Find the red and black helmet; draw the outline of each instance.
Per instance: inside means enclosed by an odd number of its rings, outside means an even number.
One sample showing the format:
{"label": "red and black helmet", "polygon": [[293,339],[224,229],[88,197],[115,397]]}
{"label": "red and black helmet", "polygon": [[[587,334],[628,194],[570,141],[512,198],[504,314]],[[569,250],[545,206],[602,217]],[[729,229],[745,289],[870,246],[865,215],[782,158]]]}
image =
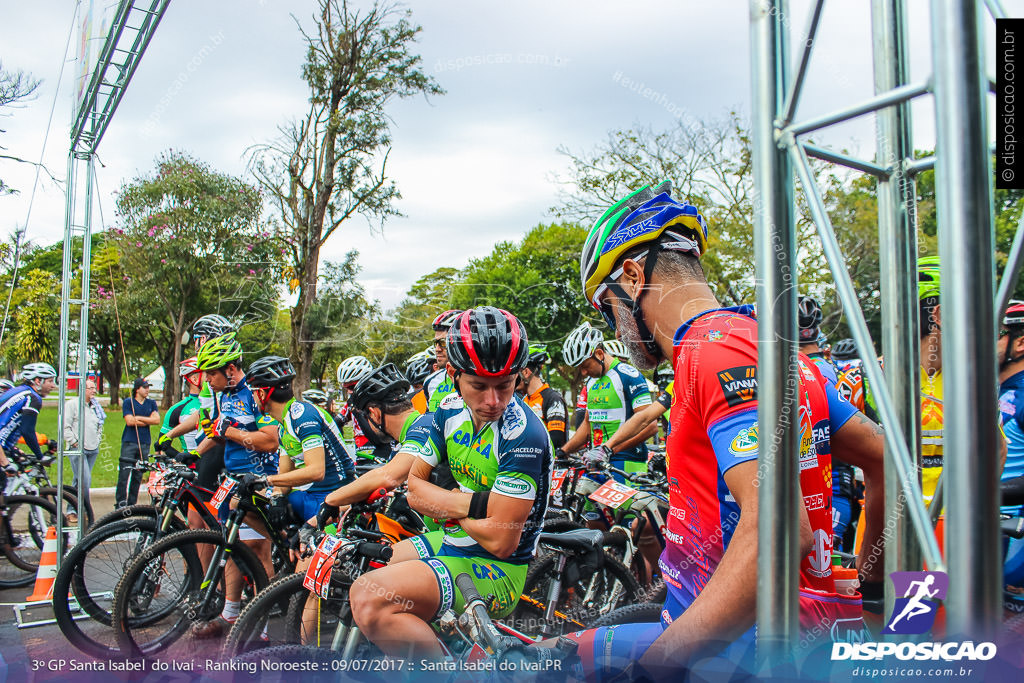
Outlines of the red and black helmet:
{"label": "red and black helmet", "polygon": [[444,312],[435,317],[432,323],[432,327],[435,332],[442,331],[446,331],[451,328],[455,321],[464,311],[461,309],[452,309]]}
{"label": "red and black helmet", "polygon": [[525,328],[515,316],[504,310],[489,306],[484,306],[462,312],[447,331],[447,354],[449,363],[458,371],[484,377],[506,376],[517,372],[525,366],[529,355],[529,346]]}
{"label": "red and black helmet", "polygon": [[1011,300],[1007,308],[1002,322],[1005,327],[1015,327],[1024,326],[1024,301],[1016,300]]}

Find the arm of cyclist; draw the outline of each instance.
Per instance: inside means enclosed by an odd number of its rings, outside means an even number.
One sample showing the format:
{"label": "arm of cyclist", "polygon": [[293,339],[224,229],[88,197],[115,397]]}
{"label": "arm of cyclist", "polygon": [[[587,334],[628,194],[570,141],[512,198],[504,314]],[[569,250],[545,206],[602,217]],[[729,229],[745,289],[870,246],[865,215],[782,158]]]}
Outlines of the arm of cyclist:
{"label": "arm of cyclist", "polygon": [[[659,403],[655,402],[635,412],[626,422],[622,424],[612,437],[605,442],[606,446],[614,452],[628,449],[627,441],[647,431],[651,431],[650,436],[643,438],[643,442],[657,431],[657,420],[664,411],[664,407]],[[651,425],[655,426],[653,431],[649,430]]]}
{"label": "arm of cyclist", "polygon": [[276,495],[284,495],[290,492],[292,484],[283,484],[279,482],[281,476],[295,471],[294,462],[291,457],[282,451],[278,464],[278,473],[268,477],[268,484],[275,487],[273,493]]}
{"label": "arm of cyclist", "polygon": [[524,524],[528,519],[533,507],[533,500],[515,498],[492,492],[489,496],[485,518],[472,519],[467,517],[458,520],[461,527],[488,552],[501,559],[507,559],[518,547]]}
{"label": "arm of cyclist", "polygon": [[656,434],[658,429],[657,418],[655,420],[646,425],[641,432],[627,439],[619,445],[615,446],[612,450],[616,452],[627,450],[645,442]]}
{"label": "arm of cyclist", "polygon": [[303,451],[305,465],[299,469],[293,469],[290,456],[281,458],[281,462],[289,463],[288,470],[267,477],[268,485],[293,488],[305,484],[322,481],[326,473],[325,451],[322,445]]}
{"label": "arm of cyclist", "polygon": [[834,456],[864,471],[865,497],[865,517],[862,548],[871,550],[860,552],[857,560],[859,572],[865,581],[880,581],[884,579],[884,542],[882,538],[885,505],[884,466],[884,434],[882,428],[859,411],[838,429],[831,438]]}
{"label": "arm of cyclist", "polygon": [[570,454],[580,450],[589,443],[590,437],[590,431],[589,416],[585,416],[579,427],[567,441],[562,449],[566,454]]}
{"label": "arm of cyclist", "polygon": [[224,438],[229,439],[249,449],[262,452],[276,451],[279,446],[279,428],[275,425],[266,425],[255,431],[249,431],[235,427],[228,427],[224,432]]}
{"label": "arm of cyclist", "polygon": [[200,414],[199,410],[183,418],[177,425],[161,436],[161,441],[170,441],[180,436],[196,430],[199,426]]}
{"label": "arm of cyclist", "polygon": [[[751,573],[756,569],[758,548],[758,500],[757,461],[750,460],[731,467],[724,475],[725,482],[740,509],[740,515],[731,540],[719,564],[704,587],[693,602],[657,639],[640,660],[641,666],[650,671],[677,666],[701,655],[710,655],[748,630],[755,622],[757,581],[751,580]],[[812,550],[813,536],[805,507],[801,498],[799,515],[800,543],[799,555],[803,557]]]}
{"label": "arm of cyclist", "polygon": [[35,405],[37,399],[34,398],[22,409],[21,434],[29,448],[37,458],[42,458],[43,455],[36,434],[36,426],[39,407],[41,407],[41,400],[38,406]]}
{"label": "arm of cyclist", "polygon": [[407,499],[410,506],[414,509],[437,519],[445,519],[456,520],[464,518],[468,515],[473,494],[457,490],[448,490],[432,484],[429,479],[433,466],[418,457],[413,464],[409,473],[408,480],[409,485]]}
{"label": "arm of cyclist", "polygon": [[405,452],[399,452],[389,462],[362,475],[354,481],[337,489],[328,495],[325,501],[328,505],[341,506],[363,501],[372,493],[382,488],[391,491],[407,480],[414,462],[418,460],[415,455]]}

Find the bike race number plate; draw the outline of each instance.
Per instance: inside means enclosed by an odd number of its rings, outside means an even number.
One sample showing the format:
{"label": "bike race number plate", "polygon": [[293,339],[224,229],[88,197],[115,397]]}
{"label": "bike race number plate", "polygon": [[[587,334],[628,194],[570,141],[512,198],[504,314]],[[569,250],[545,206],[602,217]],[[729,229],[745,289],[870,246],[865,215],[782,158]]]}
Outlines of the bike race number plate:
{"label": "bike race number plate", "polygon": [[238,481],[230,477],[225,477],[212,498],[210,502],[213,507],[219,510],[230,497],[231,493],[237,485]]}
{"label": "bike race number plate", "polygon": [[336,561],[336,553],[340,545],[340,539],[336,536],[326,535],[317,548],[307,568],[303,583],[304,587],[325,600],[328,596],[330,580]]}
{"label": "bike race number plate", "polygon": [[615,481],[609,480],[596,490],[594,493],[590,494],[589,499],[611,508],[616,509],[625,505],[638,493],[638,491]]}
{"label": "bike race number plate", "polygon": [[166,488],[164,481],[168,470],[162,465],[157,462],[155,471],[150,473],[147,483],[147,489],[151,497],[155,498],[161,495],[165,492]]}
{"label": "bike race number plate", "polygon": [[562,485],[568,474],[568,469],[556,469],[552,471],[551,486],[551,492],[560,491]]}

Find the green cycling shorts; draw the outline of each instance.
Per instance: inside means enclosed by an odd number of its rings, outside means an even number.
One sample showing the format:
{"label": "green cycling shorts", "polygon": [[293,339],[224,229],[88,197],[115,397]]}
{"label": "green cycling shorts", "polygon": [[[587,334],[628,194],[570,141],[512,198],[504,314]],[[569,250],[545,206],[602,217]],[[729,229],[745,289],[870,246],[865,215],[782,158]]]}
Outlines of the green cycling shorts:
{"label": "green cycling shorts", "polygon": [[[446,554],[450,549],[442,545],[446,532],[440,530],[420,535],[410,539],[421,561],[425,563],[433,570],[440,594],[440,600],[435,619],[449,608],[460,614],[465,608],[465,600],[455,586],[455,577],[462,573],[468,574],[483,597],[491,595],[493,599],[487,610],[491,618],[501,618],[511,613],[518,602],[524,587],[528,565],[505,562],[483,558]],[[461,530],[453,533],[449,531],[448,535],[453,537],[466,536],[465,532]]]}

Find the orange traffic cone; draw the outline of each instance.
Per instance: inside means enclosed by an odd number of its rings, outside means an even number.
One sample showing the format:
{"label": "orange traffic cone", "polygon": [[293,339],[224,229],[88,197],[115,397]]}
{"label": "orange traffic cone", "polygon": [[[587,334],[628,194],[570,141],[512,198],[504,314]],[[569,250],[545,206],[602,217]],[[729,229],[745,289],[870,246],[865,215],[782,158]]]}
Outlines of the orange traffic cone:
{"label": "orange traffic cone", "polygon": [[52,598],[53,586],[57,570],[56,564],[57,560],[57,541],[56,530],[54,526],[49,526],[47,531],[39,562],[33,593],[26,598],[26,602],[35,602],[48,601]]}

